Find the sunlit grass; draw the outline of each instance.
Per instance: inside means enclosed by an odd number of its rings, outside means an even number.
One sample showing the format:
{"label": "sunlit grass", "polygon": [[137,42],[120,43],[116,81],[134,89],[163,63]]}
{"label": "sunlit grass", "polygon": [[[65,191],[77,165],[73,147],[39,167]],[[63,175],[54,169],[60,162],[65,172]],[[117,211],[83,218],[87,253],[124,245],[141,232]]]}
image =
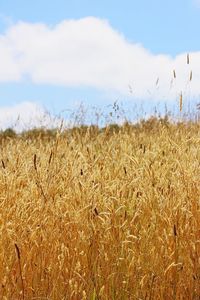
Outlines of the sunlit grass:
{"label": "sunlit grass", "polygon": [[1,140],[0,197],[0,284],[0,299],[7,299],[130,299],[200,299],[200,127],[199,123],[186,123],[172,124],[166,119],[161,120],[153,118],[134,126],[127,123],[121,127],[114,125],[101,129],[90,127],[75,128],[68,131],[44,135],[34,131],[28,135],[16,136]]}

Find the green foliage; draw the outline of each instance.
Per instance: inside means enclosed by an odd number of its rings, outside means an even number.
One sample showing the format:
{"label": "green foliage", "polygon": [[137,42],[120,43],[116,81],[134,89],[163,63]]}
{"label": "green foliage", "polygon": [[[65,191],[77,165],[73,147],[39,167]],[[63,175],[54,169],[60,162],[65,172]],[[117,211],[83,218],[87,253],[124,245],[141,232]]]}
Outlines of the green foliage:
{"label": "green foliage", "polygon": [[[129,133],[133,131],[138,134],[141,132],[152,133],[158,133],[161,128],[172,128],[175,124],[169,120],[169,115],[165,115],[164,117],[160,117],[152,116],[147,119],[141,119],[138,123],[133,123],[126,121],[121,125],[117,123],[109,123],[103,127],[99,127],[96,125],[84,125],[84,124],[70,128],[64,129],[58,134],[64,137],[81,138],[81,139],[89,135],[91,137],[96,138],[100,134],[102,134],[106,132],[107,136],[111,136],[116,134],[120,132],[124,132]],[[18,135],[11,127],[3,131],[0,131],[0,140],[16,138],[23,139],[37,140],[39,139],[48,141],[52,139],[55,139],[59,130],[58,128],[51,129],[43,128],[36,128],[24,131]],[[183,120],[176,123],[177,127],[183,127],[188,126],[195,123],[195,121],[183,121]]]}
{"label": "green foliage", "polygon": [[55,129],[36,128],[30,130],[22,132],[21,137],[21,138],[26,139],[35,140],[33,139],[49,140],[56,137],[56,134],[57,130]]}
{"label": "green foliage", "polygon": [[2,131],[0,131],[0,137],[1,139],[4,138],[2,139],[11,138],[16,138],[17,135],[15,131],[11,128],[7,128],[6,130]]}

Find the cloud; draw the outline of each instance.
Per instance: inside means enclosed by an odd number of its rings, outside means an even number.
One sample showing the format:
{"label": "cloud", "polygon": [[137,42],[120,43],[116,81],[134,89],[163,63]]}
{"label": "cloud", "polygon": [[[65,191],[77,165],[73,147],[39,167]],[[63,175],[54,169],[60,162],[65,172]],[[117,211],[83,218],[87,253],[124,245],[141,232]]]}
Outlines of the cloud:
{"label": "cloud", "polygon": [[[199,85],[200,69],[200,52],[195,52],[190,54],[191,60],[190,65],[186,65],[186,53],[182,53],[174,58],[165,54],[156,55],[152,53],[139,44],[126,40],[124,36],[113,28],[107,21],[92,17],[89,17],[77,20],[66,20],[53,27],[41,23],[35,24],[20,22],[8,28],[6,32],[0,36],[0,81],[21,81],[25,78],[29,78],[34,84],[48,84],[61,85],[77,87],[84,86],[96,88],[105,91],[113,91],[123,95],[129,95],[129,90],[128,86],[131,85],[134,97],[140,99],[148,98],[150,93],[155,98],[173,97],[188,86],[190,69],[193,69],[193,79],[190,84],[193,95],[198,95],[200,91]],[[173,77],[173,69],[176,70],[177,78],[172,81]]]}
{"label": "cloud", "polygon": [[8,128],[12,128],[18,132],[36,127],[40,127],[51,128],[59,126],[61,123],[61,119],[52,116],[41,106],[40,105],[33,102],[22,102],[22,103],[11,106],[0,107],[0,130],[4,130]]}

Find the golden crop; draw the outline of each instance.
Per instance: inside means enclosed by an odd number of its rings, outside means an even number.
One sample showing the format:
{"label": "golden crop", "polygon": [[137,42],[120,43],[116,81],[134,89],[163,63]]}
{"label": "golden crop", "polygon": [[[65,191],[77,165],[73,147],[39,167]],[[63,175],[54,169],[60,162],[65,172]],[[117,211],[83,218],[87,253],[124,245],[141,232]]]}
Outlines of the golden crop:
{"label": "golden crop", "polygon": [[30,138],[18,137],[1,139],[0,196],[0,300],[35,299],[114,300],[139,299],[143,300],[176,299],[195,300],[200,299],[200,129],[199,123],[173,124],[152,119],[137,126],[125,125],[121,127],[108,127],[103,130],[93,127],[75,129],[49,138],[41,137]]}

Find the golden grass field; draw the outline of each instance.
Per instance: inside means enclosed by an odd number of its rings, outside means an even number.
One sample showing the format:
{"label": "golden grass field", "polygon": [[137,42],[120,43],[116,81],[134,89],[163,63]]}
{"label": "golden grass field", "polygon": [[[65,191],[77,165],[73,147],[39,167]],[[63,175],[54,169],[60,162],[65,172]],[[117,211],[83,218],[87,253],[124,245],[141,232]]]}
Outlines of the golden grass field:
{"label": "golden grass field", "polygon": [[72,299],[105,300],[125,299],[143,300],[175,299],[200,300],[200,123],[171,124],[165,120],[152,119],[137,126],[125,125],[119,128],[114,126],[99,131],[96,127],[79,128],[52,136],[1,138],[0,193],[0,299],[4,300],[33,299],[48,300]]}

